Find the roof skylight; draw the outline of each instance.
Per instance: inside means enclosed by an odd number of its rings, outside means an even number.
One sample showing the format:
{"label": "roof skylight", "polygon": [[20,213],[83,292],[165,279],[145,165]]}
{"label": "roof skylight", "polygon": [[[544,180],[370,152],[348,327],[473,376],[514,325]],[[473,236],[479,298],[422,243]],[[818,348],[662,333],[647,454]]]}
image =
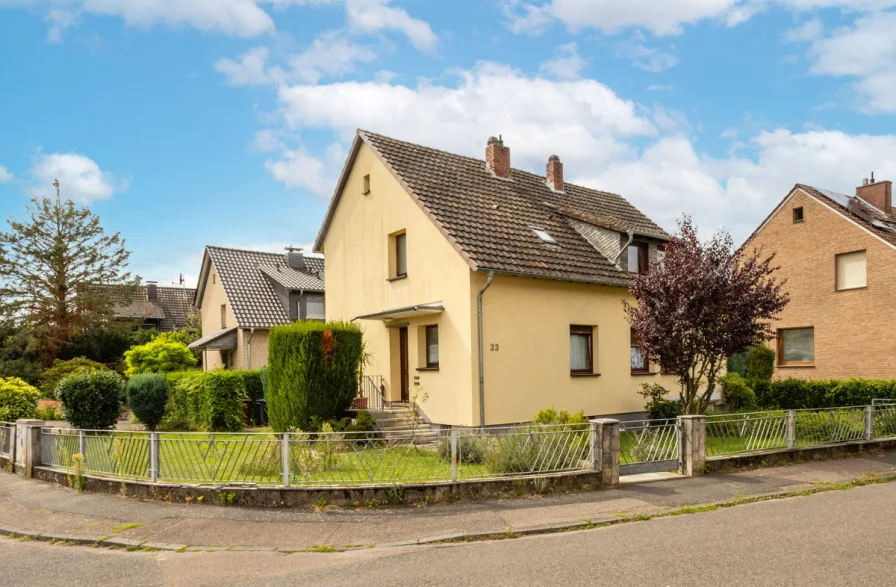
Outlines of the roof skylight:
{"label": "roof skylight", "polygon": [[534,227],[530,227],[535,234],[544,242],[549,243],[556,243],[556,240],[545,230],[541,228]]}

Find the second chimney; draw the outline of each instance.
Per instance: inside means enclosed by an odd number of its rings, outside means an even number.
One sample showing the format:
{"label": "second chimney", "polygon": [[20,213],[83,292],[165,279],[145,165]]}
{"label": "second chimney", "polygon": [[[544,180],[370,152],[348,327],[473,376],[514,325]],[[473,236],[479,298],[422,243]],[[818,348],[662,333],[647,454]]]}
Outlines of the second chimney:
{"label": "second chimney", "polygon": [[291,268],[300,271],[305,269],[305,263],[303,254],[301,248],[287,247],[286,251],[286,265]]}
{"label": "second chimney", "polygon": [[856,187],[856,196],[887,214],[892,214],[893,210],[892,205],[892,181],[874,181],[872,173],[872,181],[864,180],[863,185]]}
{"label": "second chimney", "polygon": [[506,178],[510,178],[511,174],[510,159],[510,149],[504,145],[501,137],[489,137],[486,150],[486,162],[487,166],[497,177]]}
{"label": "second chimney", "polygon": [[556,191],[563,191],[563,165],[557,155],[551,155],[548,160],[546,167],[546,182],[549,187]]}
{"label": "second chimney", "polygon": [[153,281],[146,282],[147,299],[150,301],[157,301],[158,299],[157,283]]}

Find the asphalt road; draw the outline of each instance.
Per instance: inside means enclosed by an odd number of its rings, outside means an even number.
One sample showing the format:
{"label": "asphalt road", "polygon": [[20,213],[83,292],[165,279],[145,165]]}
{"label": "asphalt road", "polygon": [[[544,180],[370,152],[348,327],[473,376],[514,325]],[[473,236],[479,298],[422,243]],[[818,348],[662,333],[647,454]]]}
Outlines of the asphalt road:
{"label": "asphalt road", "polygon": [[199,586],[208,585],[303,585],[326,586],[515,585],[896,585],[896,482],[791,499],[750,504],[717,511],[650,520],[594,530],[461,545],[375,549],[333,554],[287,554],[240,552],[198,553],[132,553],[8,540],[0,541],[0,573],[4,585],[76,586],[106,584]]}

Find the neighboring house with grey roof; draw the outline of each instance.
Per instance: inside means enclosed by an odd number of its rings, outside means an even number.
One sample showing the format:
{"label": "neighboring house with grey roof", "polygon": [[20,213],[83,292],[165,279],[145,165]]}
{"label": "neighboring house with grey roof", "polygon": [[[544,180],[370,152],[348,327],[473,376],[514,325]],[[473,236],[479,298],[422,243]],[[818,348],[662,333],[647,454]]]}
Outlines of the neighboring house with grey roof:
{"label": "neighboring house with grey roof", "polygon": [[323,320],[325,315],[324,294],[324,259],[303,254],[301,249],[289,248],[282,254],[213,246],[207,246],[203,258],[195,304],[201,313],[202,323],[202,337],[189,346],[203,351],[203,365],[206,370],[221,368],[258,368],[266,365],[268,332],[272,326],[303,320]]}
{"label": "neighboring house with grey roof", "polygon": [[122,288],[111,288],[115,318],[137,321],[142,328],[151,328],[161,332],[174,331],[184,328],[186,321],[193,309],[193,302],[196,290],[191,288],[179,287],[160,287],[154,282],[148,282],[142,286]]}
{"label": "neighboring house with grey roof", "polygon": [[499,138],[488,139],[484,160],[457,155],[364,131],[358,131],[314,247],[326,255],[328,319],[360,320],[371,361],[365,373],[384,376],[386,401],[417,401],[431,423],[447,425],[500,424],[530,420],[542,407],[585,411],[587,415],[640,413],[645,401],[637,393],[642,383],[661,383],[673,389],[675,380],[658,374],[635,343],[622,306],[633,271],[647,271],[671,236],[620,195],[566,183],[558,156],[548,157],[545,176],[511,168],[509,147]]}
{"label": "neighboring house with grey roof", "polygon": [[795,185],[749,238],[743,247],[764,254],[776,253],[777,275],[786,281],[784,287],[790,296],[790,302],[773,325],[777,337],[769,344],[777,351],[775,378],[826,379],[867,378],[896,379],[896,340],[891,331],[896,319],[896,215],[892,200],[892,182],[875,181],[873,175],[849,195],[801,184]]}

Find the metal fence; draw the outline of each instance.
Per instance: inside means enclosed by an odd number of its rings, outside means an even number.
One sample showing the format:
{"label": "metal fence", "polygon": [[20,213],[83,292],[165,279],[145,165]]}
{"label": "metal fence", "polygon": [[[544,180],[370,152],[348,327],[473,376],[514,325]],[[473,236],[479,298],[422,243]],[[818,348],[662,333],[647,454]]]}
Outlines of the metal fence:
{"label": "metal fence", "polygon": [[706,419],[706,456],[710,458],[735,454],[792,448],[804,448],[876,439],[896,436],[896,402],[876,402],[872,405],[840,408],[785,410],[737,414],[709,415]]}
{"label": "metal fence", "polygon": [[620,422],[620,473],[631,474],[667,470],[674,468],[678,465],[680,441],[680,422],[676,419],[657,419]]}
{"label": "metal fence", "polygon": [[385,406],[385,381],[383,376],[379,375],[363,375],[359,382],[358,394],[353,403],[353,408],[358,410],[379,411],[383,410]]}
{"label": "metal fence", "polygon": [[433,482],[512,477],[589,469],[591,465],[591,431],[588,424],[572,425],[533,425],[499,428],[446,430],[438,434],[415,435],[405,438],[389,438],[383,432],[255,433],[168,433],[91,431],[45,428],[41,430],[41,460],[44,465],[67,470],[73,470],[73,455],[83,454],[83,472],[125,479],[201,484],[214,483],[300,486],[328,486]]}
{"label": "metal fence", "polygon": [[0,454],[9,457],[12,455],[15,431],[15,424],[6,422],[0,422]]}

